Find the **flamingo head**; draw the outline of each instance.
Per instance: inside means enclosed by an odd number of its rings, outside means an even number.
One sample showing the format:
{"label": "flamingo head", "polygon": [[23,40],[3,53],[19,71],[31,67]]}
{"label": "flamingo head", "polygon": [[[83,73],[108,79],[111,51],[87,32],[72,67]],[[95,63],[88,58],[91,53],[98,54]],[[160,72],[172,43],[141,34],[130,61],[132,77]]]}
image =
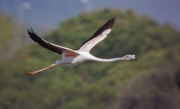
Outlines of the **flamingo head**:
{"label": "flamingo head", "polygon": [[124,60],[133,60],[137,61],[136,56],[134,55],[125,55],[124,58]]}

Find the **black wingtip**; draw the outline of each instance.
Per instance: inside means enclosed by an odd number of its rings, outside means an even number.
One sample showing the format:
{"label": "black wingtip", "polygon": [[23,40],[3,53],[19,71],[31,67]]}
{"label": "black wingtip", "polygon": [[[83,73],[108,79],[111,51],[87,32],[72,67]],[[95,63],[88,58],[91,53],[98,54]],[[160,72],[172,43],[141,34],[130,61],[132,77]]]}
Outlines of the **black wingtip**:
{"label": "black wingtip", "polygon": [[29,36],[34,35],[36,35],[33,29],[31,28],[27,29],[27,31]]}
{"label": "black wingtip", "polygon": [[26,32],[30,33],[34,33],[33,29],[31,28],[30,28],[26,30],[28,31]]}
{"label": "black wingtip", "polygon": [[112,18],[107,22],[106,23],[104,26],[107,28],[112,28],[114,24],[115,20],[115,18]]}
{"label": "black wingtip", "polygon": [[31,28],[27,29],[28,34],[30,38],[36,42],[40,43],[43,42],[41,38],[38,36],[36,34],[33,30],[34,29]]}
{"label": "black wingtip", "polygon": [[30,28],[28,29],[27,30],[28,34],[30,35],[31,32],[32,34],[31,28]]}
{"label": "black wingtip", "polygon": [[110,19],[115,21],[116,18],[112,18]]}
{"label": "black wingtip", "polygon": [[114,22],[115,20],[115,18],[112,18],[109,20]]}
{"label": "black wingtip", "polygon": [[108,29],[111,29],[113,27],[115,20],[115,18],[112,18],[110,19],[102,26],[94,33],[94,35],[87,40],[81,45],[79,49],[87,42],[92,39],[96,37],[102,33],[104,31]]}

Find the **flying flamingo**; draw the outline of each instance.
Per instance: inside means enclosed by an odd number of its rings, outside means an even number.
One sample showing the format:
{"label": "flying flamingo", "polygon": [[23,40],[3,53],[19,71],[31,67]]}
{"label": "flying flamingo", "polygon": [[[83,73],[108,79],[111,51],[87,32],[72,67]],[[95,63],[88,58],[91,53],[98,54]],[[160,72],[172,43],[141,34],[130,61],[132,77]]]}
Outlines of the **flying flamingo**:
{"label": "flying flamingo", "polygon": [[111,29],[114,24],[115,18],[112,18],[94,33],[94,35],[87,40],[80,46],[79,50],[72,50],[72,49],[57,45],[49,42],[43,39],[36,35],[32,28],[27,30],[28,33],[30,38],[36,42],[43,47],[59,54],[62,54],[62,60],[56,60],[54,64],[51,65],[39,70],[33,71],[26,73],[28,75],[32,75],[41,72],[50,68],[62,65],[66,65],[73,66],[77,65],[85,61],[92,60],[102,62],[110,62],[124,60],[132,60],[132,59],[137,61],[135,57],[135,55],[126,55],[122,57],[117,58],[107,59],[98,58],[90,54],[90,50],[98,43],[107,37],[107,36],[111,31]]}

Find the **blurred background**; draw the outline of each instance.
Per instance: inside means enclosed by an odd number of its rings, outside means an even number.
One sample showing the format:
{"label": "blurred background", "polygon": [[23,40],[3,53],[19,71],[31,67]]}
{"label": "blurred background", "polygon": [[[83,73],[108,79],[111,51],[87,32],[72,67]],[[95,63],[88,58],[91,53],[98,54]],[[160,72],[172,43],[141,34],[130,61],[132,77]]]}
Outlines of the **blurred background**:
{"label": "blurred background", "polygon": [[[179,70],[180,62],[180,24],[179,20],[180,16],[180,9],[179,5],[180,1],[176,0],[153,0],[149,1],[145,0],[73,0],[59,0],[0,0],[0,108],[3,109],[88,109],[173,109],[179,109],[180,105],[180,68]],[[107,21],[113,17],[117,18],[112,31],[106,39],[94,47],[91,52],[94,56],[105,58],[119,57],[128,54],[134,54],[138,57],[138,62],[131,61],[125,62],[104,63],[92,62],[87,62],[81,65],[73,67],[65,66],[58,67],[48,70],[36,75],[30,76],[24,74],[29,71],[39,69],[55,62],[55,60],[61,59],[61,56],[43,48],[29,38],[26,30],[32,27],[37,35],[51,42],[74,49],[76,49],[87,39],[93,35],[95,31]]]}

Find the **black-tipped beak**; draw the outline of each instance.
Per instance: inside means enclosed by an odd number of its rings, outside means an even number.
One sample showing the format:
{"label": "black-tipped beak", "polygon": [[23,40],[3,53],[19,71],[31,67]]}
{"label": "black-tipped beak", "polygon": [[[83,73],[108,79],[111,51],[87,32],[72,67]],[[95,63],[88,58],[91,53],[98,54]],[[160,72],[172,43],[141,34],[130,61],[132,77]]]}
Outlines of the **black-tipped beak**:
{"label": "black-tipped beak", "polygon": [[137,59],[134,60],[137,61]]}

